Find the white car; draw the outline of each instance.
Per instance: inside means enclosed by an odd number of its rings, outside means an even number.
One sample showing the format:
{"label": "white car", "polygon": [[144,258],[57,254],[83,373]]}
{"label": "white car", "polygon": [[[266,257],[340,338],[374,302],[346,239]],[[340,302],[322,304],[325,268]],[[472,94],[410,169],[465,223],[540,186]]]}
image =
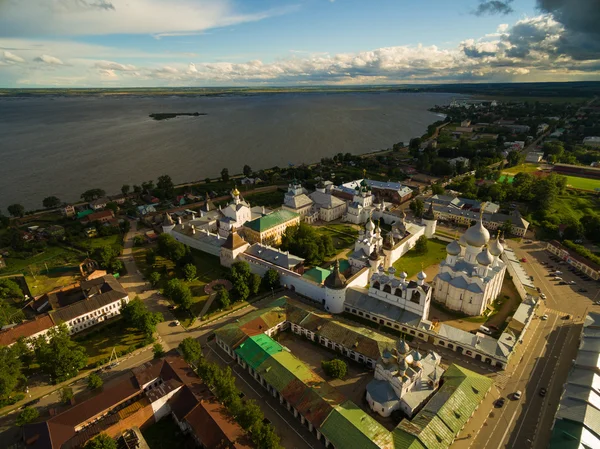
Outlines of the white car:
{"label": "white car", "polygon": [[517,400],[521,398],[522,394],[523,393],[519,390],[517,390],[517,391],[513,393],[513,398]]}
{"label": "white car", "polygon": [[546,296],[543,292],[542,294],[541,292],[540,297],[545,300],[546,298]]}
{"label": "white car", "polygon": [[548,319],[548,315],[546,314],[544,314],[541,318],[541,320],[545,320],[544,321]]}

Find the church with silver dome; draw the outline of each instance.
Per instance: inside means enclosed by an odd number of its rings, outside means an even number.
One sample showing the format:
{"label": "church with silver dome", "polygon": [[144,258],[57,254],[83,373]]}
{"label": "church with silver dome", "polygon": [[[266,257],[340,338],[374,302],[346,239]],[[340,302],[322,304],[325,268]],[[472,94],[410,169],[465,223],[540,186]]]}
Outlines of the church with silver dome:
{"label": "church with silver dome", "polygon": [[483,314],[489,304],[499,295],[506,270],[506,264],[500,259],[504,249],[499,236],[490,241],[489,231],[484,227],[480,219],[465,232],[460,238],[449,243],[446,248],[447,254],[446,259],[440,263],[440,269],[432,284],[434,289],[433,299],[446,307],[473,316],[478,316]]}

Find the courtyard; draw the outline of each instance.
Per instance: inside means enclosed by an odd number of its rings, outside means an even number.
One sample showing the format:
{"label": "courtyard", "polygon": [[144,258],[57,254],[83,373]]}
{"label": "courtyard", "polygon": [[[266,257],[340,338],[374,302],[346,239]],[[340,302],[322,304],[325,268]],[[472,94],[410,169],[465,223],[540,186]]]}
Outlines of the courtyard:
{"label": "courtyard", "polygon": [[428,280],[432,279],[438,271],[438,266],[441,261],[445,259],[447,255],[446,250],[447,243],[434,238],[428,240],[427,252],[419,255],[415,249],[410,250],[393,264],[397,274],[401,272],[405,271],[410,279],[423,269],[427,275]]}
{"label": "courtyard", "polygon": [[[288,332],[281,332],[275,338],[281,345],[286,347],[299,359],[307,365],[317,374],[327,381],[348,399],[355,403],[359,407],[389,430],[393,430],[397,424],[390,418],[384,418],[377,414],[371,411],[366,400],[366,386],[373,378],[373,371],[362,365],[316,343],[312,342],[305,338]],[[325,373],[321,366],[321,361],[334,359],[337,358],[345,361],[348,367],[348,373],[344,379],[332,379]]]}

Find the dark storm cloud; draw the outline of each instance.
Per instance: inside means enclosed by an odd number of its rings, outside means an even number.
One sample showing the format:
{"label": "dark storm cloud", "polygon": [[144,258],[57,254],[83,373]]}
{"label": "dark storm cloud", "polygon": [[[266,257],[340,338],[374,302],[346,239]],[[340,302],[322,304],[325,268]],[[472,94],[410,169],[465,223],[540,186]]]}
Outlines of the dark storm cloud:
{"label": "dark storm cloud", "polygon": [[473,13],[478,16],[489,15],[494,15],[498,14],[502,15],[506,15],[514,12],[513,8],[509,5],[514,1],[512,0],[481,0],[477,8]]}
{"label": "dark storm cloud", "polygon": [[600,0],[537,0],[538,8],[543,12],[552,14],[555,20],[563,24],[566,29],[572,32],[593,34],[600,35]]}
{"label": "dark storm cloud", "polygon": [[479,49],[474,46],[463,46],[462,50],[467,57],[477,59],[477,58],[490,57],[494,56],[497,54],[495,52],[485,51]]}

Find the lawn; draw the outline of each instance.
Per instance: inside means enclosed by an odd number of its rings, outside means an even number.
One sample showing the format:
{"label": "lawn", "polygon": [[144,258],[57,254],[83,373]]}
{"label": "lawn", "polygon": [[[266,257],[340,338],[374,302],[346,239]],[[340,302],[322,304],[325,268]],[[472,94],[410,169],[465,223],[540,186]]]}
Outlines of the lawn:
{"label": "lawn", "polygon": [[430,239],[428,242],[428,249],[427,253],[421,255],[416,253],[414,249],[410,250],[393,264],[398,274],[403,271],[406,272],[409,278],[431,265],[437,264],[447,256],[446,249],[447,243],[436,239]]}
{"label": "lawn", "polygon": [[103,237],[99,237],[88,239],[87,241],[91,246],[92,251],[97,248],[100,248],[107,245],[116,246],[121,246],[122,238],[120,234],[114,234],[116,235],[111,235]]}
{"label": "lawn", "polygon": [[80,279],[80,275],[79,271],[69,271],[67,272],[57,273],[46,275],[36,274],[35,277],[28,275],[25,276],[26,281],[33,296],[37,296],[53,290],[76,282]]}
{"label": "lawn", "polygon": [[135,345],[142,346],[145,342],[145,335],[134,329],[126,327],[124,320],[120,317],[112,319],[105,323],[95,326],[84,332],[77,334],[73,337],[74,340],[85,347],[88,357],[88,366],[92,367],[101,360],[110,358],[113,348],[118,352],[130,352]]}
{"label": "lawn", "polygon": [[589,194],[577,193],[571,190],[572,191],[567,191],[565,195],[560,195],[556,200],[552,206],[552,210],[557,212],[564,216],[570,215],[578,220],[585,215],[593,214],[600,210],[600,201],[593,195]]}
{"label": "lawn", "polygon": [[537,171],[538,171],[538,164],[530,163],[525,163],[519,165],[502,170],[502,173],[507,174],[511,174],[513,175],[521,172],[522,173],[533,173]]}
{"label": "lawn", "polygon": [[509,184],[512,184],[514,180],[514,176],[506,174],[503,175],[502,174],[498,180],[498,183],[503,183],[505,180],[506,179]]}
{"label": "lawn", "polygon": [[333,244],[335,249],[339,252],[349,248],[352,248],[358,236],[358,230],[349,225],[343,224],[332,224],[330,225],[320,226],[315,228],[320,235],[329,235],[332,239]]}
{"label": "lawn", "polygon": [[167,416],[156,423],[143,430],[142,434],[150,449],[168,449],[189,447],[185,444],[187,439],[180,429],[170,416]]}
{"label": "lawn", "polygon": [[567,185],[574,188],[584,190],[594,191],[596,189],[600,189],[600,180],[587,178],[570,176],[566,176],[567,180]]}
{"label": "lawn", "polygon": [[59,246],[52,246],[48,245],[42,252],[27,258],[9,257],[4,258],[7,265],[6,269],[0,270],[0,274],[26,273],[31,275],[31,270],[35,273],[45,269],[46,267],[51,268],[62,266],[69,266],[78,265],[83,258],[81,254],[66,248]]}

